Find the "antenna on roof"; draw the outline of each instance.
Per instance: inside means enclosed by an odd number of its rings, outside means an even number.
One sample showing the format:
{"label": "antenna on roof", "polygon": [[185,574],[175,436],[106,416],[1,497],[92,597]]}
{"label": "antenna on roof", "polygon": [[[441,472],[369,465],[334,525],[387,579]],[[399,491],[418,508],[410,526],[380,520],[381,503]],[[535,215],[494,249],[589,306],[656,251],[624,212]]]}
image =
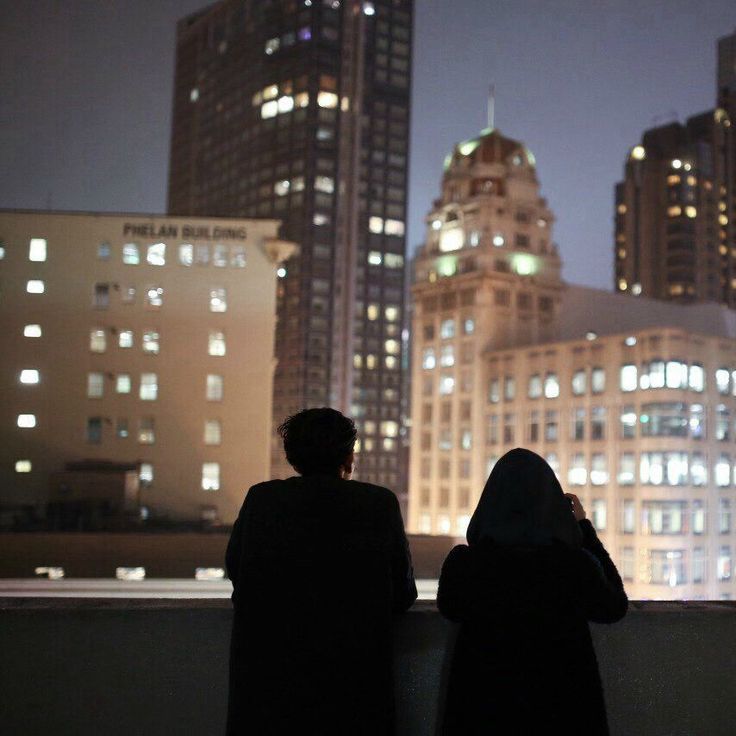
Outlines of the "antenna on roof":
{"label": "antenna on roof", "polygon": [[489,130],[493,130],[495,121],[495,84],[491,84],[489,88],[489,93],[487,107],[487,121]]}

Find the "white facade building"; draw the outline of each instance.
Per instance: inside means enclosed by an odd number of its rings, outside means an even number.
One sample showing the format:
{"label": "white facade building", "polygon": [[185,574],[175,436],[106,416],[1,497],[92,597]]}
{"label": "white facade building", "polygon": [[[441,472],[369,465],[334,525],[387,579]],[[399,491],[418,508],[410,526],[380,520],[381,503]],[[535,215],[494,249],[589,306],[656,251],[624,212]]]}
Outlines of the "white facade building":
{"label": "white facade building", "polygon": [[248,485],[268,478],[277,272],[279,262],[293,251],[293,245],[277,240],[278,221],[190,218],[141,215],[0,211],[0,312],[3,321],[0,424],[0,506],[43,505],[48,495],[49,477],[70,462],[107,459],[116,463],[139,463],[143,505],[174,517],[234,519]]}
{"label": "white facade building", "polygon": [[427,239],[416,258],[412,368],[412,431],[408,527],[413,532],[463,536],[493,463],[505,452],[517,446],[528,447],[548,459],[566,489],[578,494],[620,569],[632,598],[728,598],[735,594],[731,565],[734,543],[732,512],[736,499],[736,313],[718,305],[682,306],[568,285],[561,280],[559,259],[551,238],[552,216],[539,196],[533,157],[523,145],[487,129],[476,139],[459,144],[447,160],[441,197],[427,218]]}

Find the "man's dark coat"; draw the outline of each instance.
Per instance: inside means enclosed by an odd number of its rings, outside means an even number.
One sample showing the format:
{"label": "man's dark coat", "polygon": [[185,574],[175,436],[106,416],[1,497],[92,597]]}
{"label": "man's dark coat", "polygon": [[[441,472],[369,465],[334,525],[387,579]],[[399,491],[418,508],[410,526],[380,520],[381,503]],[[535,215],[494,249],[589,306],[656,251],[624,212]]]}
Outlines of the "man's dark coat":
{"label": "man's dark coat", "polygon": [[263,736],[270,734],[389,734],[393,732],[393,690],[391,632],[392,615],[406,610],[417,598],[406,537],[396,496],[386,488],[322,475],[271,481],[251,487],[230,537],[226,560],[228,574],[233,583],[234,620],[231,644],[228,734]]}

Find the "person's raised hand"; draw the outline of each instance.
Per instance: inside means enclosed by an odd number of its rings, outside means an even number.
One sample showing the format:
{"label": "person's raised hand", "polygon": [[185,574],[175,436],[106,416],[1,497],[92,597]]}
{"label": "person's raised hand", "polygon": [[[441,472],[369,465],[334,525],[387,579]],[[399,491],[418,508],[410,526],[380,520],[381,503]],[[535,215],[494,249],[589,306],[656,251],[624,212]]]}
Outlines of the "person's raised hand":
{"label": "person's raised hand", "polygon": [[586,514],[581,502],[579,498],[575,494],[569,493],[565,493],[566,498],[571,502],[573,514],[576,521],[581,521],[586,519]]}

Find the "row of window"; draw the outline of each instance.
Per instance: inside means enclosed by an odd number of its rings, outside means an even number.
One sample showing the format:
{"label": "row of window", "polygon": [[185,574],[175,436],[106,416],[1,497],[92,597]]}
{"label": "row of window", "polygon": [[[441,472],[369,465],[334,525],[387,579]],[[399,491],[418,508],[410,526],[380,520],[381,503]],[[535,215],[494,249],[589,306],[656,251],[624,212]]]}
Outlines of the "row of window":
{"label": "row of window", "polygon": [[[204,266],[211,264],[217,267],[230,267],[242,268],[246,266],[246,246],[217,244],[212,246],[205,244],[182,243],[178,247],[178,262],[185,266],[199,265]],[[147,264],[155,266],[163,266],[166,262],[167,244],[162,242],[151,243],[144,247],[136,242],[124,243],[122,250],[122,263],[138,266],[144,257]],[[45,238],[30,238],[28,256],[31,262],[46,262],[48,255],[48,244]],[[97,247],[97,255],[100,260],[109,260],[112,254],[112,246],[107,242],[102,242]],[[5,250],[3,246],[0,260],[5,256]]]}
{"label": "row of window", "polygon": [[[120,373],[116,375],[99,372],[89,372],[87,378],[87,398],[103,398],[105,391],[105,378],[114,381],[116,393],[127,394],[132,392],[132,378],[130,373]],[[140,374],[139,389],[139,399],[146,401],[155,401],[158,396],[158,374],[150,372],[144,372]],[[208,374],[206,378],[205,398],[209,401],[222,401],[224,381],[222,375]],[[36,416],[32,414],[18,414],[17,419],[17,426],[21,428],[32,428],[36,426]],[[25,378],[24,383],[38,383],[40,378],[36,370],[28,370],[21,373],[22,379]]]}
{"label": "row of window", "polygon": [[[146,416],[139,418],[135,435],[139,444],[154,444],[156,440],[156,426],[155,417]],[[87,418],[86,433],[86,441],[90,444],[100,444],[103,439],[103,428],[105,424],[112,424],[111,420],[105,417],[95,416]],[[219,419],[206,419],[204,423],[204,444],[210,446],[220,445],[222,441],[222,425]],[[115,437],[119,439],[128,439],[131,435],[128,417],[118,417],[115,421]]]}
{"label": "row of window", "polygon": [[[220,490],[220,464],[216,462],[206,462],[202,464],[201,489],[207,491],[213,491]],[[146,488],[151,486],[154,480],[154,467],[152,463],[146,462],[140,464],[139,479],[142,487]],[[31,459],[20,459],[15,462],[15,471],[18,473],[31,473],[33,466]],[[142,442],[142,444],[150,444],[150,442]]]}
{"label": "row of window", "polygon": [[[673,361],[662,361],[656,360],[643,365],[640,370],[635,364],[624,364],[620,370],[620,391],[625,392],[661,388],[684,389],[701,392],[706,388],[705,371],[702,365]],[[588,377],[588,370],[582,369],[573,372],[570,385],[572,395],[579,396],[588,392],[588,383],[592,394],[605,392],[606,374],[604,368],[592,368]],[[557,398],[560,394],[560,382],[557,372],[548,372],[544,375],[534,373],[527,379],[527,398]],[[507,376],[502,379],[497,377],[490,379],[488,393],[488,402],[513,401],[516,397],[516,379],[512,376]],[[715,384],[719,393],[736,395],[736,370],[721,368],[715,371]],[[424,350],[423,367],[429,369],[435,367],[435,352],[432,347]],[[442,347],[442,355],[452,356],[452,346]],[[452,365],[454,360],[446,364]]]}
{"label": "row of window", "polygon": [[[224,332],[217,330],[210,330],[208,336],[208,355],[213,356],[226,356],[226,342]],[[89,347],[91,352],[98,353],[105,353],[108,346],[108,330],[100,328],[90,330]],[[160,333],[155,330],[144,330],[142,334],[141,345],[143,352],[149,354],[158,354],[160,350]],[[117,346],[127,350],[134,346],[134,332],[128,329],[118,330],[110,330],[113,334],[117,333]]]}
{"label": "row of window", "polygon": [[[681,402],[652,402],[641,405],[639,413],[634,405],[625,405],[620,408],[618,437],[622,439],[633,439],[637,437],[676,437],[700,440],[707,439],[707,412],[704,404],[688,404]],[[569,439],[573,441],[592,440],[603,440],[607,437],[608,409],[602,406],[594,406],[589,409],[582,407],[574,407],[569,410]],[[560,439],[560,412],[556,410],[529,410],[524,438],[528,443],[555,442]],[[491,445],[500,443],[511,444],[516,441],[517,416],[514,412],[501,415],[488,415],[486,443]],[[713,438],[719,441],[728,441],[736,436],[736,417],[731,424],[732,410],[724,404],[717,404],[712,410]],[[448,401],[440,406],[440,422],[450,422],[452,418],[452,406]],[[426,423],[432,421],[433,411],[431,403],[423,406],[422,421]],[[460,408],[461,419],[470,421],[470,403],[461,401]]]}

